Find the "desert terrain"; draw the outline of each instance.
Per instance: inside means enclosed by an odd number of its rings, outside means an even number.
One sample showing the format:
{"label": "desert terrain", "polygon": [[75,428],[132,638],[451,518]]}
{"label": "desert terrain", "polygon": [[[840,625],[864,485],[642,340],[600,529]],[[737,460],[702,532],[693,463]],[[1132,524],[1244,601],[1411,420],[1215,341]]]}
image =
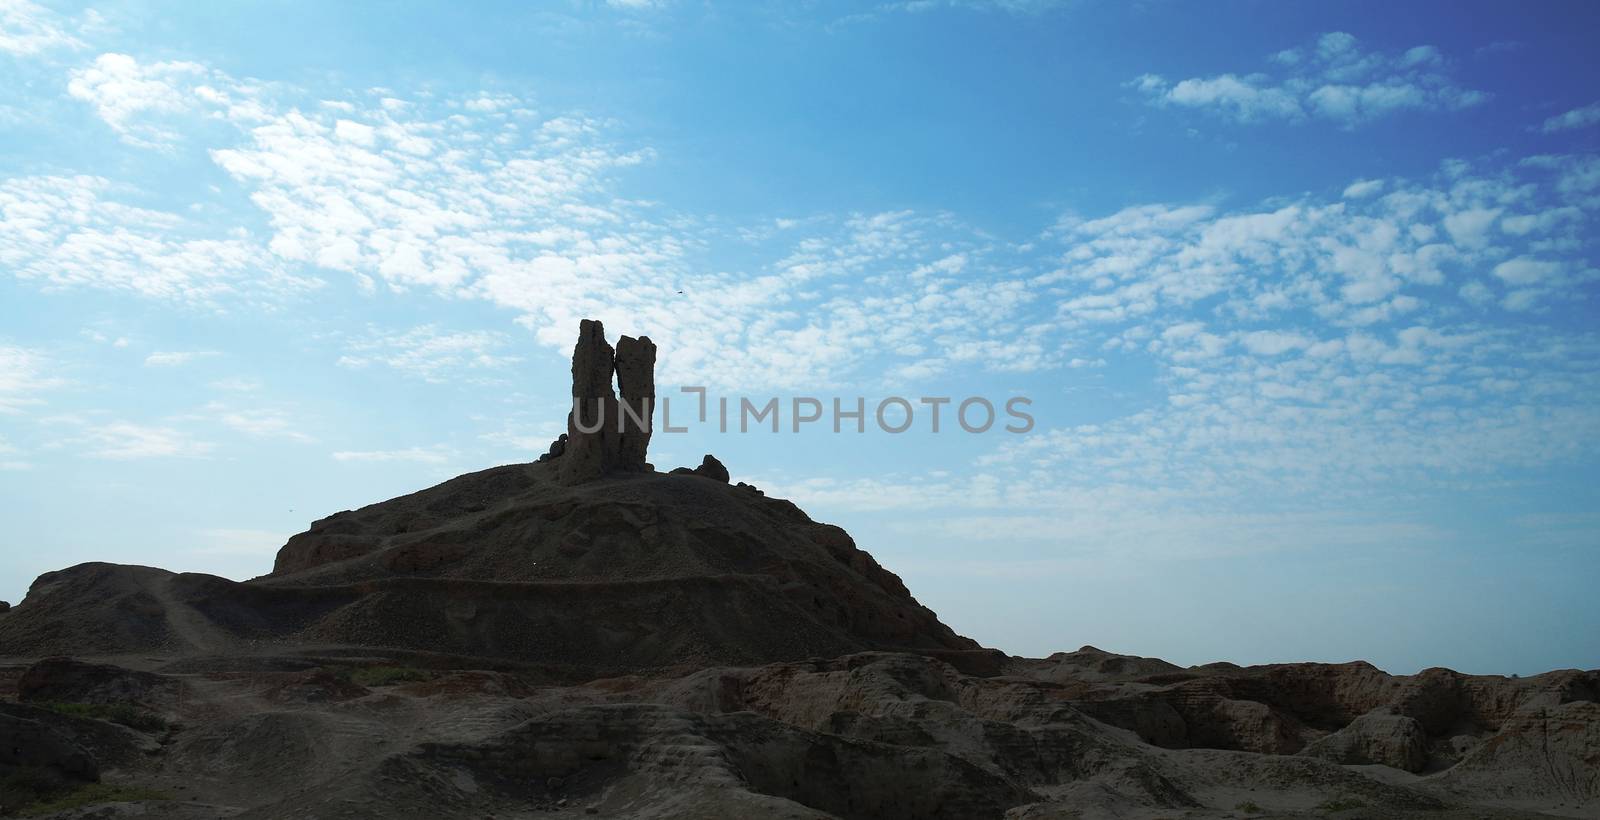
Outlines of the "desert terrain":
{"label": "desert terrain", "polygon": [[272,572],[246,582],[140,566],[85,564],[42,575],[0,624],[0,816],[231,818],[1219,818],[1223,817],[1444,818],[1600,817],[1600,670],[1560,670],[1523,678],[1473,676],[1442,669],[1393,676],[1366,663],[1182,666],[1086,647],[1041,658],[1015,657],[979,645],[944,623],[845,532],[731,477],[711,456],[698,468],[658,471],[646,461],[649,426],[590,436],[576,426],[586,413],[628,401],[648,412],[654,401],[654,345],[625,337],[613,352],[598,323],[586,323],[574,359],[575,419],[543,458],[467,474],[420,492],[321,519],[283,545]]}

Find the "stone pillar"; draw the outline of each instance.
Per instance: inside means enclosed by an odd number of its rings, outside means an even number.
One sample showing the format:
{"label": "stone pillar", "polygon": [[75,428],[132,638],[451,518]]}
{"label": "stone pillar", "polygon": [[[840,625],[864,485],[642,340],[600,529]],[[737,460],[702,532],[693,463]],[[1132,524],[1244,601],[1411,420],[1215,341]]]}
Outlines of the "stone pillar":
{"label": "stone pillar", "polygon": [[647,452],[653,430],[655,345],[646,335],[636,339],[623,335],[616,346],[615,367],[622,407],[619,467],[623,470],[642,471],[647,469]]}
{"label": "stone pillar", "polygon": [[571,485],[598,479],[618,467],[621,441],[619,430],[619,406],[612,387],[612,377],[615,366],[613,348],[606,342],[602,322],[582,319],[578,341],[574,350],[572,370],[572,388],[573,406],[568,418],[568,437],[565,449],[558,462],[557,477],[562,484]]}

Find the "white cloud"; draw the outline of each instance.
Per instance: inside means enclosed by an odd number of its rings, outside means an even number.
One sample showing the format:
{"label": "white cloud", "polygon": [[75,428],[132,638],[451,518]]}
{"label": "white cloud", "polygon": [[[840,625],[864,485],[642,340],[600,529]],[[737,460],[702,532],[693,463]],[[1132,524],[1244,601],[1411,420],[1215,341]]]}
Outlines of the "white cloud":
{"label": "white cloud", "polygon": [[[663,346],[662,376],[721,386],[828,387],[844,381],[933,380],[960,370],[1023,373],[1139,353],[1157,361],[1167,400],[1146,416],[1124,419],[1091,435],[1101,444],[1075,452],[1127,480],[1221,481],[1271,458],[1274,469],[1305,477],[1349,464],[1282,465],[1305,453],[1282,443],[1321,423],[1346,428],[1397,475],[1443,456],[1414,449],[1397,420],[1463,383],[1472,368],[1471,384],[1527,382],[1511,363],[1440,342],[1472,336],[1461,316],[1535,308],[1571,282],[1498,265],[1520,258],[1554,259],[1562,253],[1533,243],[1581,240],[1592,209],[1590,169],[1582,158],[1548,157],[1509,169],[1452,164],[1434,180],[1359,179],[1335,198],[1307,196],[1229,210],[1215,204],[1139,204],[1097,219],[1064,218],[1036,243],[1012,247],[947,215],[900,211],[807,217],[776,232],[695,219],[623,196],[619,177],[652,152],[610,145],[602,123],[576,117],[535,118],[515,99],[474,96],[406,101],[376,93],[308,111],[273,109],[210,157],[245,190],[273,227],[263,257],[283,270],[336,269],[375,290],[412,298],[479,299],[515,311],[540,345],[566,350],[578,317],[604,318],[611,334],[647,332]],[[426,380],[487,379],[514,359],[508,334],[427,326],[346,339],[343,366],[391,368]],[[1430,48],[1389,56],[1363,54],[1350,38],[1324,38],[1313,51],[1296,52],[1293,72],[1320,79],[1293,98],[1307,117],[1319,116],[1311,97],[1321,86],[1375,84],[1382,72],[1437,72],[1442,58]],[[442,448],[338,452],[336,460],[448,463],[454,454]],[[750,269],[725,273],[703,262],[705,248],[728,240],[752,245]],[[1224,454],[1210,476],[1173,476],[1160,453]],[[262,435],[289,435],[295,428],[284,419],[240,417],[231,429]],[[1280,102],[1234,95],[1260,117]],[[1293,90],[1282,81],[1235,78],[1246,87]],[[1549,411],[1583,429],[1575,410],[1557,401]],[[1214,413],[1220,405],[1244,426],[1229,433]],[[1469,439],[1459,426],[1441,425],[1428,432]],[[1487,411],[1453,424],[1504,422]],[[1166,426],[1193,439],[1164,439],[1149,428]],[[1172,90],[1164,79],[1146,78],[1141,87]]]}
{"label": "white cloud", "polygon": [[1472,248],[1482,248],[1489,240],[1488,232],[1502,211],[1498,208],[1474,208],[1453,213],[1446,216],[1442,222],[1443,227],[1457,243]]}
{"label": "white cloud", "polygon": [[1595,102],[1546,119],[1543,123],[1541,129],[1546,134],[1562,131],[1589,127],[1600,123],[1600,102]]}
{"label": "white cloud", "polygon": [[452,451],[441,447],[424,448],[420,446],[402,449],[374,451],[338,451],[331,454],[334,460],[342,462],[368,463],[411,462],[427,464],[446,464],[456,455]]}
{"label": "white cloud", "polygon": [[[1294,355],[1266,350],[1210,359],[1180,358],[1181,349],[1163,355],[1171,395],[1188,399],[1106,423],[1045,432],[1003,443],[1003,453],[989,468],[1010,479],[1002,493],[1027,506],[1048,504],[1048,499],[1016,497],[1017,493],[1049,493],[1048,487],[1141,487],[1174,499],[1186,492],[1196,499],[1227,497],[1248,507],[1257,491],[1324,494],[1360,492],[1361,481],[1379,487],[1391,481],[1448,484],[1459,477],[1512,464],[1532,465],[1580,457],[1596,447],[1600,418],[1580,397],[1597,383],[1594,373],[1556,375],[1527,368],[1542,353],[1535,347],[1519,348],[1483,334],[1450,333],[1421,325],[1381,336],[1351,333],[1332,355]],[[1515,381],[1526,385],[1526,400],[1510,402],[1486,385]],[[1052,483],[1028,491],[1029,475],[1052,475]],[[1575,366],[1582,353],[1573,350],[1566,361]]]}
{"label": "white cloud", "polygon": [[0,343],[0,415],[20,413],[23,408],[43,404],[42,394],[65,384],[65,379],[51,375],[52,365],[46,357],[36,350]]}
{"label": "white cloud", "polygon": [[75,49],[85,47],[82,42],[66,30],[68,22],[59,15],[28,0],[0,0],[0,51],[19,56],[30,56],[56,49]]}
{"label": "white cloud", "polygon": [[128,347],[131,344],[128,338],[123,336],[112,337],[92,328],[86,328],[80,332],[81,335],[99,344],[108,344],[115,348],[120,349]]}
{"label": "white cloud", "polygon": [[[502,95],[405,101],[380,91],[367,101],[336,100],[312,110],[280,109],[260,92],[196,64],[143,64],[110,54],[80,84],[112,124],[129,130],[180,103],[202,78],[248,116],[232,116],[202,94],[184,116],[218,116],[241,129],[238,144],[209,151],[215,163],[242,185],[273,227],[265,244],[247,234],[204,240],[179,216],[120,205],[105,180],[48,178],[17,182],[14,248],[6,248],[19,275],[60,287],[91,285],[210,305],[251,293],[281,299],[320,284],[306,270],[347,271],[362,288],[482,299],[516,311],[541,345],[566,348],[579,317],[602,318],[613,334],[647,332],[663,347],[662,377],[723,385],[816,386],[835,383],[886,350],[905,349],[918,365],[897,372],[924,380],[958,367],[985,366],[1014,373],[1056,366],[1067,357],[1026,314],[1037,301],[1023,273],[1002,268],[991,239],[945,215],[891,213],[820,217],[794,223],[766,264],[753,271],[719,272],[690,257],[725,236],[724,228],[616,195],[614,175],[653,156],[649,149],[619,150],[606,143],[600,122],[574,117],[537,118],[515,98]],[[489,336],[439,333],[402,350],[383,339],[356,340],[343,361],[351,367],[380,363],[437,380],[459,362],[469,371],[486,371],[510,358],[489,350]],[[54,219],[65,204],[84,214],[77,219]],[[848,282],[858,298],[844,298],[840,288]],[[894,346],[872,343],[869,328]]]}
{"label": "white cloud", "polygon": [[861,11],[849,14],[832,22],[830,28],[873,21],[892,14],[921,14],[949,10],[1007,14],[1028,17],[1040,15],[1059,9],[1070,7],[1077,0],[895,0],[867,7],[867,11]]}
{"label": "white cloud", "polygon": [[253,392],[261,389],[263,385],[261,380],[242,377],[229,377],[212,382],[211,386],[216,389],[229,392]]}
{"label": "white cloud", "polygon": [[91,65],[75,70],[68,84],[68,95],[93,106],[97,115],[125,142],[140,147],[167,150],[182,142],[201,122],[215,120],[243,127],[263,121],[271,115],[264,85],[237,79],[196,62],[174,61],[143,63],[128,54],[106,53],[97,57]]}
{"label": "white cloud", "polygon": [[371,329],[367,337],[351,341],[337,364],[349,368],[361,368],[377,364],[432,382],[477,378],[474,374],[500,369],[520,359],[498,352],[509,345],[507,334],[486,331],[444,332],[434,325],[424,325],[406,331],[394,332]]}
{"label": "white cloud", "polygon": [[1372,196],[1382,191],[1385,181],[1380,179],[1360,180],[1347,186],[1343,192],[1343,197],[1347,199],[1360,199]]}
{"label": "white cloud", "polygon": [[1459,291],[1459,296],[1471,304],[1480,306],[1493,300],[1493,291],[1479,281],[1472,281],[1462,286]]}
{"label": "white cloud", "polygon": [[197,417],[214,421],[230,429],[252,437],[278,439],[307,443],[314,441],[313,437],[302,431],[286,412],[278,409],[263,407],[239,409],[220,402],[213,402],[206,405]]}
{"label": "white cloud", "polygon": [[[366,286],[483,299],[518,311],[541,345],[567,347],[579,317],[601,318],[613,334],[647,331],[663,348],[662,379],[686,378],[717,384],[815,385],[829,382],[880,350],[865,333],[870,324],[892,342],[933,341],[940,355],[920,355],[923,375],[974,362],[1016,372],[1048,366],[1060,357],[1026,330],[1004,331],[1032,298],[1022,277],[1002,282],[963,268],[982,264],[988,241],[947,217],[888,212],[809,221],[811,235],[783,237],[790,247],[763,270],[743,274],[708,272],[686,258],[721,230],[664,215],[611,193],[611,174],[650,158],[649,150],[622,152],[604,144],[597,122],[569,117],[540,120],[498,113],[512,102],[476,114],[478,97],[440,103],[454,114],[439,116],[420,103],[341,111],[338,119],[370,121],[376,130],[372,147],[339,139],[333,117],[290,112],[251,130],[245,146],[212,152],[217,163],[253,191],[253,200],[266,209],[276,230],[269,246],[285,261],[348,271]],[[382,363],[435,379],[455,368],[426,361],[437,356],[484,370],[507,357],[485,352],[499,339],[429,330],[431,338],[356,341],[342,362],[350,367]],[[493,116],[505,140],[483,141],[479,118]],[[406,149],[398,140],[415,137],[428,143],[425,154]],[[855,282],[857,298],[843,298],[836,287]]]}
{"label": "white cloud", "polygon": [[1292,350],[1304,348],[1311,344],[1311,340],[1297,333],[1280,331],[1252,331],[1241,336],[1241,342],[1247,350],[1258,355],[1275,356]]}
{"label": "white cloud", "polygon": [[1296,122],[1321,118],[1350,127],[1403,110],[1456,110],[1484,103],[1488,95],[1458,86],[1448,75],[1446,61],[1433,46],[1417,46],[1398,54],[1364,52],[1354,37],[1341,31],[1325,34],[1310,46],[1282,51],[1272,57],[1278,73],[1224,74],[1170,81],[1156,74],[1144,74],[1128,84],[1154,104],[1214,110],[1243,123],[1273,120]]}
{"label": "white cloud", "polygon": [[4,436],[0,436],[0,471],[24,471],[32,468],[32,464],[17,457],[21,452],[9,443]]}
{"label": "white cloud", "polygon": [[0,267],[21,279],[40,282],[48,289],[92,288],[130,292],[152,298],[209,306],[224,297],[284,296],[314,290],[320,282],[300,274],[291,274],[258,243],[242,234],[221,237],[179,215],[128,205],[113,196],[116,187],[107,179],[89,176],[35,176],[0,180]]}
{"label": "white cloud", "polygon": [[150,147],[162,145],[179,139],[178,133],[160,124],[162,117],[191,110],[202,104],[203,98],[194,92],[195,87],[202,84],[209,73],[202,65],[190,62],[164,62],[141,64],[129,55],[113,53],[99,55],[90,66],[74,71],[68,86],[68,94],[95,107],[97,115],[123,139],[132,144]]}
{"label": "white cloud", "polygon": [[[545,452],[553,440],[566,432],[565,423],[559,420],[562,410],[558,409],[555,413],[545,416],[527,416],[517,413],[511,418],[504,419],[497,428],[480,434],[479,439],[490,444],[498,450],[511,450],[537,454]],[[662,456],[656,455],[658,462]]]}
{"label": "white cloud", "polygon": [[1558,263],[1545,260],[1538,260],[1527,257],[1519,257],[1499,264],[1492,270],[1495,276],[1512,285],[1532,285],[1558,276],[1562,266]]}
{"label": "white cloud", "polygon": [[1475,50],[1475,56],[1480,58],[1515,52],[1525,47],[1525,43],[1513,40],[1499,40],[1480,47]]}
{"label": "white cloud", "polygon": [[204,457],[216,449],[214,444],[193,439],[185,432],[169,427],[157,427],[119,421],[102,425],[90,426],[74,442],[86,447],[86,453],[92,457],[115,460],[176,457],[189,458]]}
{"label": "white cloud", "polygon": [[[1136,206],[1101,219],[1066,218],[1048,234],[1063,245],[1059,269],[1039,275],[1027,259],[998,261],[997,243],[948,216],[899,212],[811,218],[779,232],[715,228],[620,198],[614,174],[651,156],[647,149],[625,153],[606,145],[597,122],[563,117],[538,120],[501,113],[515,103],[478,106],[471,95],[460,100],[340,106],[337,116],[289,111],[251,130],[242,146],[212,152],[217,162],[250,190],[275,226],[270,248],[286,263],[346,270],[367,287],[484,299],[516,311],[541,345],[564,350],[579,317],[602,318],[612,334],[647,332],[663,346],[662,380],[687,379],[722,386],[826,387],[878,366],[898,381],[928,380],[967,366],[1024,373],[1086,359],[1061,338],[1084,324],[1119,323],[1223,294],[1224,310],[1239,317],[1281,316],[1298,306],[1340,326],[1375,326],[1429,310],[1425,288],[1441,286],[1463,268],[1482,271],[1507,257],[1506,239],[1579,224],[1586,203],[1560,191],[1583,188],[1581,162],[1551,158],[1541,168],[1565,162],[1555,194],[1572,202],[1534,210],[1531,189],[1490,177],[1462,177],[1454,167],[1433,187],[1397,180],[1361,180],[1348,187],[1345,202],[1300,201],[1227,214],[1206,205]],[[352,340],[341,363],[353,367],[384,365],[437,381],[454,372],[485,375],[507,359],[497,334],[453,333],[430,327]],[[727,231],[744,241],[787,245],[766,265],[741,273],[710,273],[692,257]],[[1334,39],[1300,60],[1352,75],[1352,44]],[[1417,70],[1438,64],[1436,52],[1421,50],[1383,60]],[[503,116],[504,139],[484,142],[476,116]],[[339,138],[340,121],[370,123],[372,140]],[[1185,352],[1185,356],[1219,355],[1214,341]]]}
{"label": "white cloud", "polygon": [[198,359],[214,357],[221,355],[219,351],[158,351],[150,354],[145,358],[144,363],[146,367],[173,367],[187,364]]}
{"label": "white cloud", "polygon": [[192,550],[193,554],[206,555],[251,556],[273,556],[287,540],[288,535],[280,532],[250,529],[206,529],[197,533],[203,545]]}
{"label": "white cloud", "polygon": [[341,119],[335,123],[335,136],[340,139],[366,147],[372,147],[376,142],[376,136],[377,130],[371,126]]}
{"label": "white cloud", "polygon": [[[1500,315],[1483,325],[1485,311],[1524,311],[1555,303],[1555,295],[1599,278],[1584,258],[1591,246],[1582,232],[1600,204],[1589,199],[1576,158],[1552,157],[1509,167],[1448,164],[1433,181],[1363,180],[1364,195],[1327,201],[1307,197],[1229,212],[1214,207],[1136,206],[1100,219],[1065,218],[1049,235],[1061,253],[1058,269],[1035,280],[1055,298],[1064,338],[1120,356],[1143,354],[1156,361],[1166,402],[1111,421],[1002,441],[1002,455],[984,461],[996,484],[988,496],[949,498],[948,510],[998,506],[1017,516],[1039,509],[1041,531],[1075,532],[1076,519],[1051,512],[1049,494],[1096,486],[1135,487],[1218,512],[1250,510],[1264,496],[1324,500],[1328,491],[1359,495],[1363,484],[1415,492],[1476,482],[1509,465],[1542,465],[1594,457],[1600,444],[1600,416],[1586,396],[1600,387],[1600,374],[1584,359],[1600,353],[1593,338]],[[914,497],[922,487],[900,487],[901,495]]]}
{"label": "white cloud", "polygon": [[[1263,75],[1237,76],[1230,73],[1210,78],[1194,78],[1182,80],[1168,88],[1161,84],[1145,90],[1162,92],[1158,98],[1174,104],[1191,107],[1216,107],[1227,111],[1243,122],[1274,118],[1299,119],[1303,113],[1299,99],[1282,89],[1265,85],[1267,80]],[[1143,77],[1140,88],[1146,88]]]}
{"label": "white cloud", "polygon": [[1520,236],[1536,233],[1542,234],[1552,232],[1561,227],[1580,224],[1585,220],[1582,209],[1572,206],[1562,206],[1543,210],[1536,213],[1511,215],[1502,218],[1500,228],[1507,233]]}
{"label": "white cloud", "polygon": [[[1059,269],[1035,280],[1058,294],[1057,318],[1068,325],[1113,325],[1176,311],[1210,298],[1224,298],[1218,310],[1242,318],[1288,317],[1295,308],[1313,311],[1320,319],[1349,327],[1392,321],[1428,309],[1447,295],[1434,289],[1453,281],[1460,298],[1478,306],[1486,303],[1482,285],[1462,289],[1465,275],[1489,275],[1497,264],[1516,257],[1570,254],[1587,243],[1581,228],[1600,205],[1574,177],[1588,172],[1574,157],[1551,157],[1508,173],[1504,168],[1477,175],[1460,166],[1448,165],[1432,185],[1384,179],[1381,193],[1333,202],[1304,198],[1261,210],[1218,214],[1215,209],[1138,206],[1097,220],[1067,219],[1050,234],[1064,244]],[[1562,288],[1597,276],[1588,264],[1569,260],[1564,278],[1519,294],[1509,305],[1523,310]],[[1528,278],[1532,272],[1515,264],[1505,270],[1510,276]],[[1553,180],[1541,173],[1548,168],[1559,171]]]}

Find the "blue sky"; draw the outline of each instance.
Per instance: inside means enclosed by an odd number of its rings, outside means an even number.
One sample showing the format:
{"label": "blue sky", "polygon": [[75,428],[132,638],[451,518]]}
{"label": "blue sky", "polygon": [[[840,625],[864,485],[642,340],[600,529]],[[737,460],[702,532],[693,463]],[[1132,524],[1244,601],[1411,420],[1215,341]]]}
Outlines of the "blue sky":
{"label": "blue sky", "polygon": [[1520,673],[1600,663],[1600,468],[1600,350],[1595,223],[1600,206],[1600,9],[1591,4],[938,2],[419,4],[0,3],[0,410],[0,598],[16,602],[36,574],[89,559],[142,563],[245,578],[268,571],[276,547],[315,518],[420,488],[468,470],[533,458],[563,425],[569,349],[582,316],[660,343],[663,389],[699,384],[730,397],[1028,396],[1037,424],[1029,434],[832,432],[659,434],[652,455],[665,468],[717,452],[735,474],[846,528],[957,630],[1013,653],[1038,655],[1088,644],[1188,663],[1367,659],[1398,673],[1440,664],[1474,672]]}

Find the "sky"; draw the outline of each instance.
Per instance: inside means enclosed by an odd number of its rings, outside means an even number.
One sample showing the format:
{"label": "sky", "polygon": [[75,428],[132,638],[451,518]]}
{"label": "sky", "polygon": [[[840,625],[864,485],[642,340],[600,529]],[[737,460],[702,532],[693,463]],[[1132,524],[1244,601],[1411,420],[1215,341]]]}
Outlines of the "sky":
{"label": "sky", "polygon": [[[314,520],[498,464],[532,461],[563,428],[578,320],[655,340],[674,425],[693,421],[694,385],[733,402],[780,400],[780,432],[694,423],[654,438],[651,460],[665,470],[715,452],[734,475],[846,529],[957,631],[1014,654],[1041,656],[1086,645],[1189,663],[1368,660],[1396,674],[1437,666],[1495,675],[1600,665],[1600,259],[1593,234],[1600,207],[1600,6],[1596,4],[964,1],[739,3],[639,0],[530,3],[0,3],[0,599],[18,602],[37,574],[94,559],[248,578],[269,572],[276,548]],[[964,399],[1026,400],[1031,430],[966,432],[950,415]],[[867,432],[790,423],[795,396],[865,404]],[[906,433],[879,430],[872,409],[896,395],[913,407]],[[952,398],[937,433],[922,398]]]}

